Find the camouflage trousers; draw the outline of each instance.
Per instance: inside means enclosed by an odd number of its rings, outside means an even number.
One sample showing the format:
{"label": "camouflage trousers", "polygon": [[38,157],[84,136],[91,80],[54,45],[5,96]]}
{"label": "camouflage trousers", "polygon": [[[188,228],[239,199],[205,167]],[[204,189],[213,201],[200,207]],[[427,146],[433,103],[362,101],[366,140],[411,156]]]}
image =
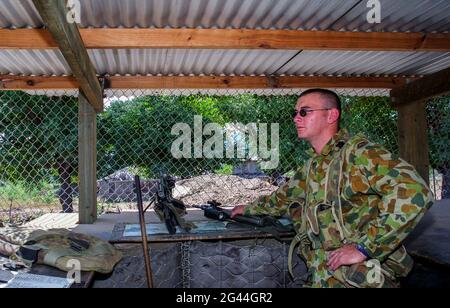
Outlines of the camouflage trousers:
{"label": "camouflage trousers", "polygon": [[[318,288],[398,288],[399,285],[395,278],[390,275],[379,266],[372,266],[371,260],[361,263],[355,264],[351,266],[342,266],[334,271],[330,270],[327,265],[327,252],[323,249],[318,249],[314,250],[311,250],[308,259],[307,257],[308,277],[305,287]],[[374,265],[376,265],[376,261],[372,261]]]}

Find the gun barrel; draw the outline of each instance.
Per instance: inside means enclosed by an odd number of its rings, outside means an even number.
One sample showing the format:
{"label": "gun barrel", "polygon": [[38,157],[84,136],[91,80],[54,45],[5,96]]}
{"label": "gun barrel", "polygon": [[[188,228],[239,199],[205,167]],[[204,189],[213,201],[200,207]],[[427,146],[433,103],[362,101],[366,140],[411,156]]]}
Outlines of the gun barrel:
{"label": "gun barrel", "polygon": [[192,207],[202,209],[204,212],[204,216],[215,220],[224,221],[230,219],[242,223],[260,227],[265,227],[267,224],[263,217],[254,216],[250,217],[246,216],[238,215],[231,219],[231,211],[219,207],[215,207],[211,205],[207,204],[208,205],[192,205]]}
{"label": "gun barrel", "polygon": [[230,215],[226,212],[220,209],[218,209],[214,207],[208,207],[204,209],[204,215],[209,218],[221,221],[224,221],[230,218]]}
{"label": "gun barrel", "polygon": [[252,216],[252,217],[240,215],[236,215],[238,216],[234,216],[232,219],[237,222],[248,224],[260,227],[262,227],[266,226],[266,224],[263,218],[261,217]]}

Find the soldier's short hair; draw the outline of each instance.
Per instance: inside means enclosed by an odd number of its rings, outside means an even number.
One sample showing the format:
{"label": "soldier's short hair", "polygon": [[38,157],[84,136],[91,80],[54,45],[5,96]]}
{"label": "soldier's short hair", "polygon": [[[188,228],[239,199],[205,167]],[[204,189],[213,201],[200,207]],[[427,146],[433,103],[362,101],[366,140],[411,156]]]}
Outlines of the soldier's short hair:
{"label": "soldier's short hair", "polygon": [[338,109],[339,113],[339,121],[341,117],[341,101],[339,97],[336,93],[332,91],[327,89],[317,88],[312,88],[314,89],[309,89],[305,91],[300,94],[299,99],[302,97],[312,93],[318,93],[327,103],[329,108],[334,108]]}

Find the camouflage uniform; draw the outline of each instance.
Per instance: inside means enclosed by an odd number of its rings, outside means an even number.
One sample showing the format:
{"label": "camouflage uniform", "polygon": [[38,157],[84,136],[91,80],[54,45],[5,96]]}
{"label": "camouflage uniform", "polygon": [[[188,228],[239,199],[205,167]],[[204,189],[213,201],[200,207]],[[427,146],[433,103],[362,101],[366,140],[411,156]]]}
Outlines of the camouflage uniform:
{"label": "camouflage uniform", "polygon": [[[379,261],[383,269],[383,275],[388,275],[393,281],[401,274],[402,268],[396,273],[396,261],[390,260],[391,256],[400,256],[400,261],[408,263],[408,272],[413,264],[401,243],[412,230],[433,202],[431,192],[424,181],[410,164],[392,154],[381,146],[370,142],[361,135],[350,137],[346,130],[342,129],[330,140],[319,155],[310,148],[309,153],[311,157],[303,167],[299,169],[291,179],[269,196],[262,196],[244,208],[244,215],[266,214],[280,216],[289,213],[301,242],[299,251],[307,264],[309,271],[308,285],[314,287],[345,287],[350,285],[341,279],[342,272],[347,273],[361,268],[361,263],[352,267],[342,266],[334,272],[327,268],[327,252],[337,249],[348,243],[359,244],[374,259]],[[334,157],[339,163],[342,171],[337,181],[341,187],[335,189],[340,209],[328,205],[325,186],[329,184],[329,171]],[[328,187],[327,192],[333,189]]]}

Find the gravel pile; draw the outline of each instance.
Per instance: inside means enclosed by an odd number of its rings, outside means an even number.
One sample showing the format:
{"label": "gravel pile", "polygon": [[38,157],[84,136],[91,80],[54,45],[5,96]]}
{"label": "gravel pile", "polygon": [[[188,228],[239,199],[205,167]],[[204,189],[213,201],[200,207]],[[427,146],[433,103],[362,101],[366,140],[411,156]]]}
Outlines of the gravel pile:
{"label": "gravel pile", "polygon": [[272,193],[278,187],[270,184],[268,178],[261,177],[249,178],[244,178],[233,175],[227,175],[207,174],[191,178],[177,181],[173,193],[174,197],[183,201],[188,206],[192,204],[205,204],[210,200],[215,200],[219,202],[224,206],[233,206],[241,204],[246,204],[255,200],[258,196],[265,195]]}

